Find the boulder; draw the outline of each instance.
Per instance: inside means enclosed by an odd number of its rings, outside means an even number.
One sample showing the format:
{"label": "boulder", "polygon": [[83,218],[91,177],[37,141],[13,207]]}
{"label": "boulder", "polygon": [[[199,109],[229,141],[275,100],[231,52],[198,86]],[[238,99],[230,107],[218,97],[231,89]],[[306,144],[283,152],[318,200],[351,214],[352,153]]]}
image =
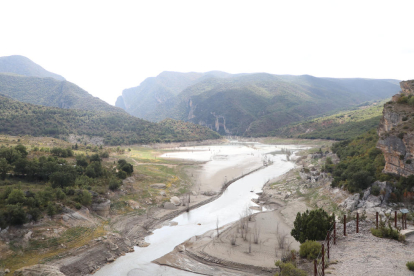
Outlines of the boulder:
{"label": "boulder", "polygon": [[178,245],[177,248],[178,252],[184,252],[186,250],[184,245]]}
{"label": "boulder", "polygon": [[160,183],[157,183],[149,185],[153,188],[160,189],[164,189],[166,188],[166,184]]}
{"label": "boulder", "polygon": [[360,195],[357,193],[347,198],[343,203],[342,203],[338,205],[347,211],[354,211],[357,206],[359,202]]}
{"label": "boulder", "polygon": [[178,197],[174,196],[172,198],[171,196],[170,202],[174,204],[176,206],[177,206],[181,205],[181,201]]}
{"label": "boulder", "polygon": [[217,192],[213,191],[203,191],[202,194],[203,195],[209,196],[213,196],[217,195]]}
{"label": "boulder", "polygon": [[136,201],[132,200],[128,200],[127,202],[129,206],[133,209],[139,209],[140,207],[138,203]]}
{"label": "boulder", "polygon": [[170,210],[178,209],[177,208],[177,206],[170,202],[165,202],[164,204],[164,208]]}
{"label": "boulder", "polygon": [[110,206],[110,200],[105,200],[104,202],[100,203],[93,203],[92,206],[92,210],[98,214],[100,216],[106,217],[109,216]]}
{"label": "boulder", "polygon": [[380,192],[385,194],[380,196],[381,197],[385,197],[380,199],[383,199],[383,203],[389,202],[388,201],[389,197],[392,192],[392,186],[385,181],[384,182],[376,181],[372,184],[372,187],[376,186],[380,188]]}
{"label": "boulder", "polygon": [[110,250],[114,251],[118,249],[118,246],[115,244],[111,242],[108,242]]}
{"label": "boulder", "polygon": [[143,240],[139,240],[137,243],[137,246],[140,247],[147,247],[151,244],[149,243],[148,243]]}

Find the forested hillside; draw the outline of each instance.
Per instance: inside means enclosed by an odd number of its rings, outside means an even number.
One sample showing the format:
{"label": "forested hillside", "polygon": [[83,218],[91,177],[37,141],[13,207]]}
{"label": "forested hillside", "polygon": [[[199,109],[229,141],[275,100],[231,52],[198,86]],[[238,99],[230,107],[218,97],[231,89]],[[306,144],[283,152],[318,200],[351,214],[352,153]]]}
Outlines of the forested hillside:
{"label": "forested hillside", "polygon": [[[281,76],[262,73],[233,75],[225,74],[207,75],[184,82],[177,77],[185,74],[175,73],[174,78],[180,85],[175,84],[173,92],[165,94],[160,93],[162,86],[164,91],[168,90],[168,84],[164,79],[173,75],[162,73],[158,77],[145,80],[138,88],[139,92],[132,90],[124,91],[123,95],[117,102],[117,106],[123,107],[130,114],[153,121],[160,121],[167,117],[179,120],[188,121],[207,126],[221,134],[228,134],[246,136],[265,136],[274,135],[276,129],[339,109],[351,108],[367,101],[373,101],[388,98],[399,90],[398,80],[344,79],[318,78],[306,75],[300,76]],[[137,106],[146,101],[152,101],[146,107],[145,112],[141,112]],[[124,98],[128,100],[129,105],[122,105]],[[163,85],[159,85],[159,78],[163,79]],[[187,85],[180,93],[176,91]],[[158,83],[155,87],[151,82]]]}
{"label": "forested hillside", "polygon": [[8,73],[20,75],[25,76],[45,78],[53,78],[57,80],[62,81],[66,79],[61,76],[50,72],[46,70],[26,57],[17,55],[9,56],[0,57],[0,73]]}
{"label": "forested hillside", "polygon": [[114,145],[143,143],[166,142],[194,141],[220,138],[218,134],[204,127],[190,123],[178,122],[171,120],[167,120],[158,124],[146,121],[129,115],[123,112],[111,112],[65,109],[35,105],[19,102],[4,96],[0,96],[0,134],[19,135],[46,136],[59,137],[63,138],[70,134],[95,136],[103,137],[105,144]]}

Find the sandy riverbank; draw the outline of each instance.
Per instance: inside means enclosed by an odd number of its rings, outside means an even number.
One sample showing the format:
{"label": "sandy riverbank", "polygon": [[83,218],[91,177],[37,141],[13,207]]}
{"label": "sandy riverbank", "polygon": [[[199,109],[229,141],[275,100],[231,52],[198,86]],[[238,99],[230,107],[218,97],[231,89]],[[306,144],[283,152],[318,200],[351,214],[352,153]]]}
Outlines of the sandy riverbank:
{"label": "sandy riverbank", "polygon": [[[110,225],[107,225],[108,235],[101,239],[96,239],[92,241],[87,245],[81,248],[67,252],[58,259],[51,261],[49,264],[59,267],[62,272],[66,275],[85,275],[98,271],[109,262],[112,262],[119,257],[125,255],[126,253],[134,251],[134,245],[143,246],[147,246],[143,239],[150,234],[152,230],[169,223],[168,221],[181,213],[186,211],[187,207],[182,205],[175,210],[168,210],[161,207],[163,206],[151,208],[150,215],[145,214],[143,215],[136,212],[129,213],[125,215],[119,215],[111,218]],[[193,184],[191,188],[191,196],[190,209],[196,208],[214,200],[219,194],[227,175],[227,184],[247,173],[262,166],[262,161],[259,157],[245,154],[246,156],[239,156],[232,166],[223,166],[218,162],[206,162],[203,160],[196,160],[188,163],[187,174]],[[218,160],[225,160],[227,156],[216,154],[214,158]],[[205,191],[213,191],[217,195],[201,195]]]}
{"label": "sandy riverbank", "polygon": [[276,272],[275,261],[291,250],[299,250],[299,245],[290,234],[297,213],[305,211],[308,207],[303,198],[298,197],[285,200],[285,194],[283,189],[275,188],[270,184],[288,180],[299,168],[295,168],[285,174],[266,183],[263,188],[263,192],[257,201],[262,206],[271,210],[254,214],[244,219],[240,218],[238,222],[228,225],[218,230],[212,230],[202,235],[191,238],[179,246],[172,252],[154,261],[159,264],[171,266],[180,269],[207,275],[231,275],[235,270],[239,271],[237,275],[272,275]]}

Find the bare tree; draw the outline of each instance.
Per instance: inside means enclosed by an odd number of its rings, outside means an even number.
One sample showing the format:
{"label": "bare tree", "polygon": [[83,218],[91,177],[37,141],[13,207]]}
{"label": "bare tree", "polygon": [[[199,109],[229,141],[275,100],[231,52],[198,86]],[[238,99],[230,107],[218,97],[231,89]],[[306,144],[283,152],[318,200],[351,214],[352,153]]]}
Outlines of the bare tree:
{"label": "bare tree", "polygon": [[256,222],[253,230],[254,243],[257,244],[259,244],[260,233],[260,229],[257,225],[257,224]]}
{"label": "bare tree", "polygon": [[249,253],[251,253],[251,247],[252,241],[251,234],[250,232],[249,239]]}
{"label": "bare tree", "polygon": [[219,237],[219,221],[218,216],[216,220],[216,225],[217,237]]}
{"label": "bare tree", "polygon": [[277,228],[276,235],[277,241],[279,248],[280,249],[284,249],[286,245],[287,241],[287,236],[288,236],[287,234],[283,232],[279,232],[279,225]]}
{"label": "bare tree", "polygon": [[231,245],[235,246],[236,244],[236,239],[238,237],[234,234],[230,236],[230,241]]}

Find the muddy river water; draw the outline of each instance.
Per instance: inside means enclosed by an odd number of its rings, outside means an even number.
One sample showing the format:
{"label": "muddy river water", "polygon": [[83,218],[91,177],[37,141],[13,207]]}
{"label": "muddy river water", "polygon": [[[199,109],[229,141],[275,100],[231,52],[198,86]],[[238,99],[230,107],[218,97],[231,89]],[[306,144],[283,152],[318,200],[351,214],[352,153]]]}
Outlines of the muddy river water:
{"label": "muddy river water", "polygon": [[99,276],[118,275],[138,276],[145,275],[199,275],[165,266],[161,266],[150,262],[170,252],[179,244],[196,235],[200,235],[216,227],[217,218],[220,226],[226,225],[239,219],[240,213],[247,207],[257,205],[250,200],[259,197],[256,193],[261,191],[262,187],[268,180],[281,175],[294,167],[293,163],[286,160],[286,155],[280,152],[281,148],[298,149],[298,146],[279,146],[256,143],[240,143],[235,141],[224,145],[184,148],[164,155],[163,158],[177,158],[201,161],[209,161],[203,165],[202,170],[206,175],[212,175],[221,171],[227,167],[241,166],[246,161],[253,162],[256,157],[256,168],[261,166],[265,158],[274,162],[264,168],[246,176],[231,184],[220,198],[187,213],[183,213],[172,220],[176,225],[172,226],[169,224],[153,231],[153,235],[148,236],[145,240],[151,244],[145,248],[135,247],[135,251],[119,258],[114,262],[103,267],[93,275]]}

